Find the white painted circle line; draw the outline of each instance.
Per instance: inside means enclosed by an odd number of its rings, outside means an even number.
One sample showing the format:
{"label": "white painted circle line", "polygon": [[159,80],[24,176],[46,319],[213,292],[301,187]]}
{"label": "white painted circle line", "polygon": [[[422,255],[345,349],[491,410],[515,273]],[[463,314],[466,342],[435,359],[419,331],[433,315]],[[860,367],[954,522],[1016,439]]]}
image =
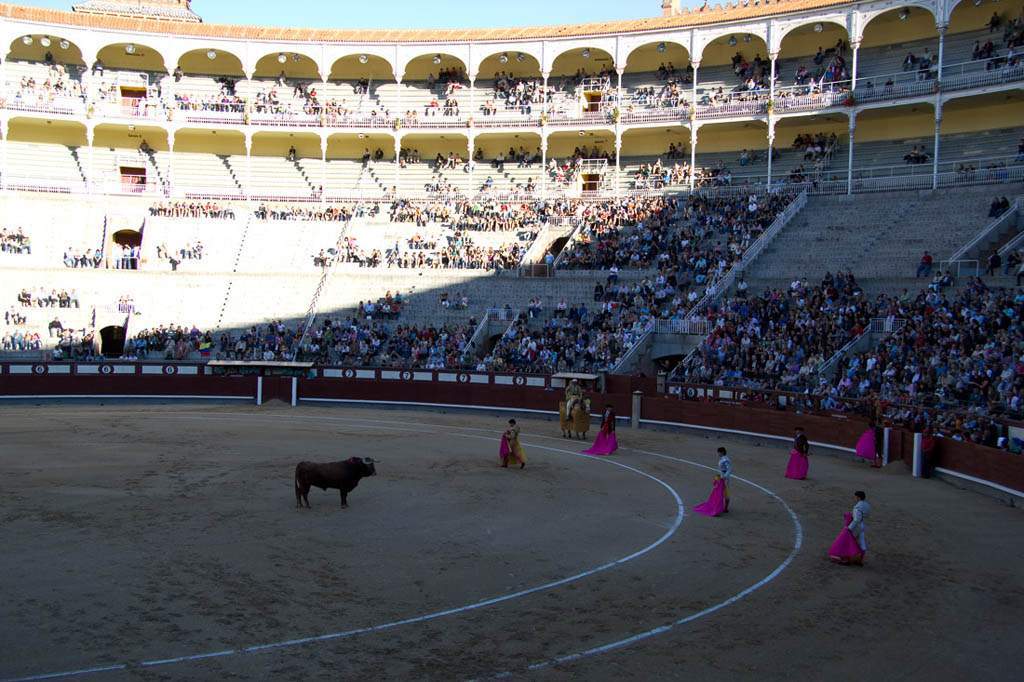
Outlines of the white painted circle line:
{"label": "white painted circle line", "polygon": [[[3,679],[0,682],[29,682],[34,680],[57,679],[115,670],[123,670],[132,667],[150,667],[236,655],[349,637],[360,634],[381,631],[478,609],[557,587],[595,574],[620,565],[651,552],[669,539],[680,528],[684,515],[684,506],[681,497],[668,483],[654,476],[626,464],[610,459],[542,445],[526,443],[532,447],[598,461],[624,469],[656,482],[671,494],[676,504],[676,515],[671,527],[654,542],[629,555],[615,559],[597,567],[551,582],[509,594],[466,605],[387,623],[344,631],[218,651],[131,663],[124,663],[99,667]],[[378,424],[416,424],[422,430],[422,422],[377,422],[379,428],[394,430],[415,430],[398,427],[382,427]],[[462,437],[494,441],[493,437],[448,432]],[[271,415],[222,415],[226,418],[239,417],[246,419],[272,417]],[[197,419],[220,421],[222,416],[214,417],[203,415]],[[155,416],[177,417],[182,414],[156,414]],[[331,421],[350,421],[345,418],[338,418]],[[458,429],[462,427],[445,426],[446,429]],[[350,420],[365,423],[370,420]]]}
{"label": "white painted circle line", "polygon": [[[621,648],[663,633],[711,614],[736,602],[764,586],[773,580],[792,563],[796,555],[802,547],[803,530],[798,517],[791,507],[774,492],[756,483],[734,475],[733,478],[757,489],[776,499],[783,506],[790,516],[795,528],[794,545],[787,558],[764,578],[730,598],[668,624],[593,648],[534,663],[526,667],[525,670],[536,671],[550,666],[574,661],[590,656]],[[712,470],[717,470],[707,465],[682,458],[631,448],[623,448],[642,454]],[[486,678],[475,678],[468,682],[476,682],[483,679],[502,679],[512,675],[517,671],[505,671]]]}

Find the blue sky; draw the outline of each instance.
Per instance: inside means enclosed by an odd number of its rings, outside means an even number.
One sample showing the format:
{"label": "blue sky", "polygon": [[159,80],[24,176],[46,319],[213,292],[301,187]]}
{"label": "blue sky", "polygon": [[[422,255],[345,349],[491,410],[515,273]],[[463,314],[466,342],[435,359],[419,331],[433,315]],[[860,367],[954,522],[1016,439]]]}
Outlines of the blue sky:
{"label": "blue sky", "polygon": [[[270,0],[192,0],[192,9],[209,23],[232,23],[253,25],[334,28],[476,28],[559,24],[655,17],[661,15],[660,0],[516,0],[506,3],[489,2],[485,0],[445,0],[438,2],[403,0],[355,0],[306,0],[286,2]],[[68,10],[80,0],[8,0],[17,4]]]}

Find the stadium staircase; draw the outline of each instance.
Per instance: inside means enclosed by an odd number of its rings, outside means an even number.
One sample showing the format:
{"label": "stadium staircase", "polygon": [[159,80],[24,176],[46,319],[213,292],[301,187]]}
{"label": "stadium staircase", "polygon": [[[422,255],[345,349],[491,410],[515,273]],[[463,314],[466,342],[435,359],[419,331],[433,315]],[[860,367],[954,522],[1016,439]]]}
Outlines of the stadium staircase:
{"label": "stadium staircase", "polygon": [[[926,192],[916,196],[905,192],[859,196],[852,200],[829,197],[812,197],[805,208],[744,273],[750,292],[756,294],[766,288],[787,288],[794,277],[806,277],[811,285],[819,284],[826,271],[852,270],[865,293],[872,296],[882,293],[899,294],[906,288],[914,292],[927,284],[914,276],[924,250],[932,252],[936,267],[974,237],[990,220],[987,216],[994,188],[980,187],[937,193]],[[1014,196],[1023,188],[1018,186],[1000,186],[997,191]]]}

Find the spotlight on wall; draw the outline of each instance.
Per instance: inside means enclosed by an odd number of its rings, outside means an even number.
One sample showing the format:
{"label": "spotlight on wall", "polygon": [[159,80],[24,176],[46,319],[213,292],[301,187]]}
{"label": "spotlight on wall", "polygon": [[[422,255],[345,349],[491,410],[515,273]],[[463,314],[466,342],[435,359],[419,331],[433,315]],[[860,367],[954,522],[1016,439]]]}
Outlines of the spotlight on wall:
{"label": "spotlight on wall", "polygon": [[207,51],[206,56],[211,60],[215,60],[217,56],[216,50],[212,49],[211,49]]}
{"label": "spotlight on wall", "polygon": [[126,45],[124,49],[127,54],[131,55],[136,53],[137,49],[135,45],[131,43],[130,43]]}
{"label": "spotlight on wall", "polygon": [[40,39],[40,44],[44,47],[48,47],[51,45],[51,41],[49,37],[45,36]]}
{"label": "spotlight on wall", "polygon": [[657,51],[660,53],[664,53],[666,50],[666,44],[662,41],[657,47]]}
{"label": "spotlight on wall", "polygon": [[434,56],[432,62],[436,65],[437,65],[441,63],[441,57],[439,54]]}
{"label": "spotlight on wall", "polygon": [[733,47],[737,45],[738,42],[735,36],[731,36],[728,40],[728,44]]}
{"label": "spotlight on wall", "polygon": [[585,136],[585,131],[579,131],[578,134],[580,136]]}
{"label": "spotlight on wall", "polygon": [[526,59],[526,55],[524,53],[520,52],[519,52],[516,57],[517,61],[521,63]]}
{"label": "spotlight on wall", "polygon": [[909,15],[909,11],[908,9],[905,9],[901,10],[898,16],[901,21],[907,19]]}
{"label": "spotlight on wall", "polygon": [[819,33],[823,32],[823,24],[819,22],[819,23],[814,24],[813,28],[814,32]]}
{"label": "spotlight on wall", "polygon": [[977,6],[981,6],[983,2],[983,0],[975,0],[974,4],[977,8]]}
{"label": "spotlight on wall", "polygon": [[25,45],[30,45],[33,43],[33,39],[30,35],[27,35],[23,36],[22,41]]}
{"label": "spotlight on wall", "polygon": [[368,56],[364,54],[358,57],[358,61],[362,64],[366,64],[368,61]]}
{"label": "spotlight on wall", "polygon": [[751,34],[746,34],[744,38],[744,42],[746,43],[750,43],[752,41],[752,37]]}
{"label": "spotlight on wall", "polygon": [[499,61],[502,65],[503,64],[507,63],[508,59],[507,53],[504,53],[499,56]]}
{"label": "spotlight on wall", "polygon": [[582,52],[582,57],[587,60],[590,56],[590,52],[589,48],[585,48]]}
{"label": "spotlight on wall", "polygon": [[287,60],[287,56],[283,53],[279,53],[277,57],[277,61],[282,64],[284,64]]}
{"label": "spotlight on wall", "polygon": [[59,46],[62,50],[66,50],[70,47],[70,43],[66,39],[62,39],[59,44]]}

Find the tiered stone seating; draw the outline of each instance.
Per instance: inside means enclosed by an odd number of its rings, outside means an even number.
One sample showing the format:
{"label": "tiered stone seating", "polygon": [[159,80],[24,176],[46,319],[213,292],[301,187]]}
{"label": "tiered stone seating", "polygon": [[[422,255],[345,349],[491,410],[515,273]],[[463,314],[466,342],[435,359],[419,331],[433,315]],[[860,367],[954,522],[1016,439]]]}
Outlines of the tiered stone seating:
{"label": "tiered stone seating", "polygon": [[85,167],[86,161],[81,154],[82,148],[58,145],[15,141],[7,140],[8,168],[5,183],[9,188],[19,188],[32,189],[38,187],[46,187],[49,192],[81,192],[85,191],[86,172]]}
{"label": "tiered stone seating", "polygon": [[207,195],[228,196],[241,196],[244,192],[246,157],[175,152],[172,171],[174,183],[178,192],[190,197]]}
{"label": "tiered stone seating", "polygon": [[[979,187],[919,197],[905,193],[868,195],[857,201],[841,202],[829,197],[811,197],[804,209],[765,250],[745,274],[751,292],[760,293],[765,286],[788,287],[787,277],[852,269],[866,292],[871,295],[883,292],[899,294],[905,287],[915,291],[928,283],[913,276],[922,253],[927,249],[933,254],[935,266],[976,235],[991,220],[987,218],[992,188]],[[1013,196],[1024,190],[1020,184],[1000,189],[1001,193]]]}
{"label": "tiered stone seating", "polygon": [[248,158],[251,165],[249,187],[250,196],[260,199],[266,197],[274,199],[309,199],[320,184],[320,176],[318,172],[311,177],[306,174],[304,168],[297,163],[278,157],[252,156]]}

